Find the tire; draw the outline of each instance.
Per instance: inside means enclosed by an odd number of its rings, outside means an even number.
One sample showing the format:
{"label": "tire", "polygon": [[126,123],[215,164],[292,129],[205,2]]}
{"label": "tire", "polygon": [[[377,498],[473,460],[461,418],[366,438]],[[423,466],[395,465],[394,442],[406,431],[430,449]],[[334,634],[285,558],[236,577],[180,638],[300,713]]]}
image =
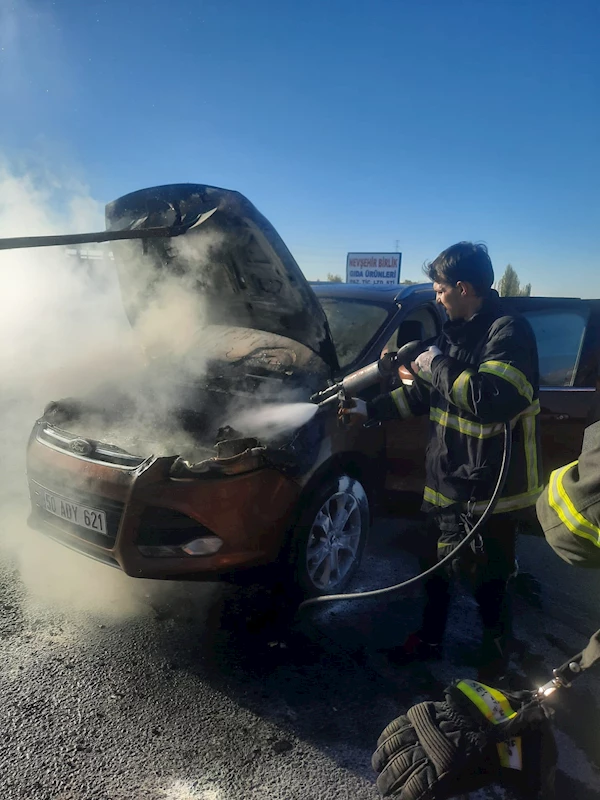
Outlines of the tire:
{"label": "tire", "polygon": [[329,478],[306,498],[306,507],[302,510],[293,534],[293,566],[295,587],[305,598],[342,592],[352,579],[360,564],[369,533],[370,525],[369,503],[365,490],[359,481],[345,474]]}

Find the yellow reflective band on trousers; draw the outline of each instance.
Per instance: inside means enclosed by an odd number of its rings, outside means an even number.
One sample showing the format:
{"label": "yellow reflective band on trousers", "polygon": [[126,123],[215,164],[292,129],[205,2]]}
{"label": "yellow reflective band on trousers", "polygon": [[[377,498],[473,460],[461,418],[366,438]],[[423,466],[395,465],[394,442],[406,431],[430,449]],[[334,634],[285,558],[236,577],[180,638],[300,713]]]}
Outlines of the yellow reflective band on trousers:
{"label": "yellow reflective band on trousers", "polygon": [[453,401],[456,406],[461,409],[469,412],[473,412],[469,402],[469,387],[471,378],[475,373],[471,370],[464,370],[453,383],[450,394]]}
{"label": "yellow reflective band on trousers", "polygon": [[520,395],[524,397],[531,403],[533,398],[534,391],[531,384],[522,372],[510,364],[506,362],[491,360],[481,364],[478,371],[481,373],[487,373],[503,379],[507,381],[516,388]]}
{"label": "yellow reflective band on trousers", "polygon": [[598,547],[600,547],[600,528],[589,521],[577,510],[564,487],[564,476],[578,465],[578,460],[552,472],[550,478],[548,496],[550,505],[568,529],[574,534],[589,540]]}
{"label": "yellow reflective band on trousers", "polygon": [[[506,696],[496,689],[475,681],[463,680],[458,683],[457,687],[478,709],[492,724],[497,725],[516,716],[516,712],[512,708]],[[512,769],[522,770],[522,744],[521,737],[516,737],[505,741],[496,743],[501,766]]]}
{"label": "yellow reflective band on trousers", "polygon": [[429,487],[427,485],[424,490],[424,500],[429,503],[433,505],[441,507],[445,507],[457,502],[446,497],[440,493],[435,491]]}
{"label": "yellow reflective band on trousers", "polygon": [[407,400],[405,391],[403,387],[399,387],[391,392],[391,396],[399,413],[402,418],[407,418],[413,416]]}
{"label": "yellow reflective band on trousers", "polygon": [[[505,513],[522,509],[534,505],[542,491],[542,487],[538,487],[533,490],[517,495],[508,496],[500,498],[494,510],[494,513]],[[440,507],[446,507],[458,502],[446,497],[442,494],[426,486],[424,490],[424,500],[432,505]],[[479,501],[474,504],[461,503],[464,508],[473,511],[474,514],[482,514],[489,503],[489,499],[484,501]]]}

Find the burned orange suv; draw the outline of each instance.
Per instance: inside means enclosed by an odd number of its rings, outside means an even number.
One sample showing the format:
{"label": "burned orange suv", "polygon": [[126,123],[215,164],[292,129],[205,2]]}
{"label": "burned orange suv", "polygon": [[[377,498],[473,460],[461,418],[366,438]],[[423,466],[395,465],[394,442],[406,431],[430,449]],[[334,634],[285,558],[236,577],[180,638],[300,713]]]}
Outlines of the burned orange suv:
{"label": "burned orange suv", "polygon": [[[410,286],[309,285],[279,235],[247,199],[235,192],[189,183],[147,189],[126,196],[106,206],[107,233],[81,235],[82,242],[110,238],[125,311],[146,356],[142,367],[126,378],[114,374],[87,396],[51,402],[32,431],[28,448],[28,474],[32,504],[30,525],[68,546],[137,577],[213,580],[270,565],[280,578],[309,595],[341,591],[357,568],[367,538],[371,512],[382,491],[422,491],[428,419],[394,420],[374,428],[339,428],[335,402],[318,411],[306,401],[316,392],[379,359],[383,351],[438,335],[444,320],[430,284]],[[525,314],[535,331],[540,355],[542,443],[545,473],[577,457],[585,424],[598,415],[600,301],[565,298],[502,298],[507,311]],[[365,398],[391,387],[382,382],[360,393]]]}
{"label": "burned orange suv", "polygon": [[[270,564],[308,595],[339,591],[348,581],[359,563],[369,530],[370,504],[382,482],[386,429],[345,429],[338,426],[335,403],[316,413],[308,398],[331,382],[379,357],[387,341],[398,334],[398,314],[417,313],[404,332],[409,339],[427,315],[435,333],[441,323],[431,287],[405,289],[406,303],[396,302],[402,287],[387,288],[371,297],[357,296],[318,299],[280,237],[266,219],[239,193],[202,185],[188,184],[151,188],[124,196],[106,206],[106,222],[115,239],[111,248],[127,316],[145,351],[144,367],[127,378],[112,376],[89,396],[50,402],[30,435],[27,463],[32,509],[29,525],[66,545],[136,577],[170,579],[213,579]],[[409,451],[411,432],[402,434]],[[337,351],[331,331],[339,336]]]}

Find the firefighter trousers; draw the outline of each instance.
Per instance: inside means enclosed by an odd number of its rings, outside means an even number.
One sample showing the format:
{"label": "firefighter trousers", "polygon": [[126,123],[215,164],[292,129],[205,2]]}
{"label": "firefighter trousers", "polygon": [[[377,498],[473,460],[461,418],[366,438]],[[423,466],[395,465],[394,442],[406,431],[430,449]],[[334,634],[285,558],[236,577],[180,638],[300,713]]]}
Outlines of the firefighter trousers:
{"label": "firefighter trousers", "polygon": [[[498,639],[507,644],[512,634],[512,616],[507,589],[508,579],[515,571],[516,521],[509,514],[496,514],[486,524],[482,533],[486,557],[485,563],[477,567],[469,582],[478,605],[484,632],[484,643]],[[452,577],[443,570],[426,579],[425,586],[426,601],[420,635],[424,641],[433,644],[441,643],[445,632],[451,600]],[[420,559],[422,571],[437,563],[437,540],[440,534],[435,525],[430,525],[426,533],[428,540],[425,555]]]}

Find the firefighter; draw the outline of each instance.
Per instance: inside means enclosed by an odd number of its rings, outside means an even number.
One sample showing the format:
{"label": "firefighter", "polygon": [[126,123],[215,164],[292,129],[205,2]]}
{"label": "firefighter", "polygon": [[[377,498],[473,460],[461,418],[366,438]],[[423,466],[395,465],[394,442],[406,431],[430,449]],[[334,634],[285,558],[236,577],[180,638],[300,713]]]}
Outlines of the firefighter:
{"label": "firefighter", "polygon": [[600,420],[587,428],[584,435],[582,450],[579,459],[552,472],[547,486],[537,502],[537,515],[547,541],[559,556],[572,565],[587,567],[600,567]]}
{"label": "firefighter", "polygon": [[[426,460],[426,482],[422,508],[427,514],[427,534],[421,568],[430,567],[465,535],[460,516],[466,512],[473,519],[484,510],[495,486],[503,451],[503,422],[512,426],[512,457],[504,491],[483,534],[481,547],[469,551],[468,563],[464,558],[454,566],[469,577],[480,610],[484,631],[480,657],[479,680],[494,680],[505,671],[511,634],[511,621],[506,589],[508,580],[515,568],[515,545],[518,514],[533,507],[542,491],[538,422],[538,359],[535,335],[524,317],[502,315],[497,293],[492,288],[494,272],[486,246],[462,241],[445,250],[425,269],[448,316],[440,337],[412,363],[417,378],[411,386],[402,386],[367,403],[354,397],[352,407],[339,410],[352,424],[366,418],[381,421],[430,414],[430,429]],[[398,663],[439,658],[448,616],[452,575],[439,572],[425,582],[426,601],[422,625],[405,643],[388,651],[389,658]]]}

